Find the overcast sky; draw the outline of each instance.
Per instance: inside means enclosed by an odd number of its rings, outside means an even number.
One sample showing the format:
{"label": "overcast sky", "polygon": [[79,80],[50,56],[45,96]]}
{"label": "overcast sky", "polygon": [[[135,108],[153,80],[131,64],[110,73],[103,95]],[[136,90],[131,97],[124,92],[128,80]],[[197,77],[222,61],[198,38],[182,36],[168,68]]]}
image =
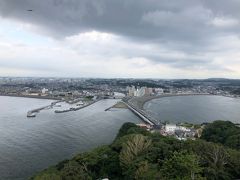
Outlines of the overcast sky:
{"label": "overcast sky", "polygon": [[113,78],[118,77],[129,78],[207,78],[211,77],[240,78],[240,0],[0,0],[0,76],[47,76],[70,77],[94,77]]}

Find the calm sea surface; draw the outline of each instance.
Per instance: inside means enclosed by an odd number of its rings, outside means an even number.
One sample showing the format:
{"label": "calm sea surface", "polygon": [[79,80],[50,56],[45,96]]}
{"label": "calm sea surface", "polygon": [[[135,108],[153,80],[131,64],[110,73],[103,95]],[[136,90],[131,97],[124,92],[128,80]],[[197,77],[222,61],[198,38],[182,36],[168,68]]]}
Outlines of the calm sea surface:
{"label": "calm sea surface", "polygon": [[0,180],[17,179],[25,179],[35,173],[51,165],[53,165],[64,159],[70,158],[75,154],[84,151],[86,151],[97,146],[111,143],[119,129],[124,122],[130,122],[139,123],[140,119],[127,109],[115,109],[105,112],[104,110],[118,101],[116,100],[102,100],[90,106],[75,112],[71,112],[59,114],[55,114],[53,109],[40,111],[36,118],[27,118],[26,114],[29,110],[47,105],[54,101],[48,100],[11,97],[4,97],[0,96]]}
{"label": "calm sea surface", "polygon": [[240,123],[240,99],[224,97],[222,96],[207,96],[182,96],[166,97],[152,100],[144,104],[144,109],[147,111],[154,117],[159,120],[164,121],[168,121],[173,123],[182,122],[199,123],[206,122],[210,122],[216,120],[229,120],[236,123]]}

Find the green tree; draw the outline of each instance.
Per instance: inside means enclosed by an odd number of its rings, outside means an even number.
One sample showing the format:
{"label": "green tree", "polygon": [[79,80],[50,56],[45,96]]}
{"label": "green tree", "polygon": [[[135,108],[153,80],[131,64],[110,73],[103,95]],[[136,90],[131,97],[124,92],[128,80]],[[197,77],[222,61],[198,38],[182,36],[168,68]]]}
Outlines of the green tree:
{"label": "green tree", "polygon": [[226,140],[225,145],[231,148],[237,149],[240,150],[240,133],[235,135],[229,136]]}
{"label": "green tree", "polygon": [[[216,143],[220,143],[226,145],[230,145],[230,147],[234,147],[235,148],[239,147],[239,140],[240,128],[236,126],[236,125],[229,121],[214,121],[213,123],[209,123],[203,130],[201,138],[207,141],[215,142]],[[236,141],[237,145],[235,146],[234,144]],[[232,138],[230,137],[233,136]]]}
{"label": "green tree", "polygon": [[110,178],[114,176],[121,176],[121,169],[119,163],[119,157],[118,153],[114,151],[108,146],[102,146],[98,148],[97,148],[90,152],[78,155],[74,159],[79,165],[84,166],[87,171],[91,176],[93,179],[109,177]]}
{"label": "green tree", "polygon": [[159,173],[156,165],[155,167],[154,165],[149,163],[148,161],[144,160],[145,161],[141,161],[137,166],[137,171],[136,169],[134,178],[137,180],[146,180],[157,179],[159,177]]}
{"label": "green tree", "polygon": [[190,141],[186,142],[185,148],[189,151],[193,152],[198,155],[199,158],[200,156],[200,166],[204,168],[203,171],[204,175],[210,179],[232,179],[229,177],[231,177],[229,173],[226,168],[229,164],[229,154],[226,148],[220,145],[213,143],[200,140],[196,140],[198,141]]}
{"label": "green tree", "polygon": [[86,166],[82,165],[79,165],[77,162],[73,161],[68,162],[70,163],[66,163],[61,171],[61,174],[62,180],[90,180],[92,179],[87,172],[87,170]]}
{"label": "green tree", "polygon": [[60,175],[48,173],[44,173],[44,174],[36,176],[34,179],[35,180],[63,180]]}
{"label": "green tree", "polygon": [[34,177],[30,178],[32,180],[53,180],[51,179],[58,180],[63,180],[61,176],[59,171],[57,171],[55,167],[50,167],[52,168],[47,168],[49,169],[42,171],[44,172],[41,172]]}
{"label": "green tree", "polygon": [[226,171],[230,173],[228,174],[230,174],[232,179],[236,179],[240,177],[240,151],[235,150],[231,149],[228,149],[229,157],[229,162],[226,166]]}
{"label": "green tree", "polygon": [[129,164],[131,164],[135,157],[146,151],[150,146],[151,144],[151,140],[147,137],[140,134],[136,134],[138,135],[135,135],[129,140],[125,143],[124,142],[123,148],[120,154],[120,163],[123,168],[128,168]]}
{"label": "green tree", "polygon": [[161,172],[164,178],[165,177],[167,179],[190,179],[188,180],[202,179],[202,177],[201,175],[202,169],[199,164],[199,158],[197,155],[193,154],[186,154],[186,152],[174,152],[172,157],[164,161]]}
{"label": "green tree", "polygon": [[[202,179],[205,177],[210,180],[223,180],[238,179],[240,176],[240,151],[237,150],[239,137],[238,128],[230,122],[224,122],[218,121],[206,127],[204,138],[210,141],[223,142],[225,146],[199,139],[194,141],[190,140],[184,141],[180,141],[172,137],[166,137],[162,136],[158,133],[150,133],[142,129],[131,123],[124,124],[120,130],[118,136],[110,146],[102,146],[88,152],[76,155],[73,159],[63,161],[56,165],[36,175],[31,179],[46,180],[55,179],[53,180],[97,179],[108,178],[114,180],[118,180],[122,179],[129,180],[139,180],[164,179],[162,180],[175,179],[183,180]],[[236,149],[228,148],[235,146]]]}
{"label": "green tree", "polygon": [[117,135],[117,138],[121,137],[125,135],[127,135],[127,131],[131,128],[133,127],[137,127],[136,124],[132,123],[124,123],[120,129]]}

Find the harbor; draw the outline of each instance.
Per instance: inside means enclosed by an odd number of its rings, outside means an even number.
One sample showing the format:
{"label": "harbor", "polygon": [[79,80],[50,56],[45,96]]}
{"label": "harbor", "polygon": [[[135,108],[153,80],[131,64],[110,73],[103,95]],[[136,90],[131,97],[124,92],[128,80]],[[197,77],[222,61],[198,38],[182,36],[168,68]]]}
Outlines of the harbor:
{"label": "harbor", "polygon": [[[84,152],[102,144],[108,144],[112,142],[122,124],[126,122],[140,123],[142,121],[128,110],[110,111],[107,114],[104,110],[109,107],[114,105],[118,100],[110,99],[101,100],[81,110],[58,114],[54,113],[54,109],[66,109],[65,105],[69,107],[69,104],[65,104],[65,102],[58,103],[51,109],[45,109],[40,111],[35,118],[27,118],[26,116],[28,111],[51,104],[51,100],[36,99],[30,98],[0,97],[0,104],[4,107],[4,111],[0,113],[1,129],[0,146],[1,158],[0,169],[1,179],[13,179],[17,177],[22,177],[22,180],[28,179],[29,176],[51,165],[56,164],[60,161],[70,158],[76,153],[80,151]],[[55,107],[59,105],[62,107]]]}
{"label": "harbor", "polygon": [[87,103],[83,104],[85,103],[81,104],[81,106],[77,106],[79,105],[77,103],[76,107],[71,107],[68,109],[60,110],[56,110],[53,112],[58,113],[63,113],[72,111],[76,111],[91,105],[95,103],[96,102],[98,101],[97,100]]}
{"label": "harbor", "polygon": [[28,118],[32,118],[36,117],[38,113],[43,110],[53,109],[54,111],[54,113],[64,113],[73,111],[77,111],[93,104],[99,101],[100,100],[91,100],[81,101],[81,99],[77,99],[70,101],[64,100],[60,100],[53,102],[49,105],[44,106],[39,108],[34,109],[27,112],[27,116]]}
{"label": "harbor", "polygon": [[32,118],[32,117],[36,117],[36,116],[39,112],[43,110],[50,109],[58,103],[63,102],[63,100],[60,100],[53,102],[49,105],[34,109],[27,112],[27,117]]}

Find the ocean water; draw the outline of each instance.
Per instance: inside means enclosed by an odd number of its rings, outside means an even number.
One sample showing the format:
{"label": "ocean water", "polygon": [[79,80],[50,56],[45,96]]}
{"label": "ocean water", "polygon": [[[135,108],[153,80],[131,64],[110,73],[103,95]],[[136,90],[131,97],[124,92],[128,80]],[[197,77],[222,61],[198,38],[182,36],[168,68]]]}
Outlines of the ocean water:
{"label": "ocean water", "polygon": [[240,99],[218,96],[202,95],[204,96],[181,96],[165,97],[157,99],[154,99],[144,104],[144,109],[148,112],[155,118],[162,122],[166,121],[174,123],[182,122],[186,122],[193,123],[197,124],[205,122],[211,122],[215,120],[227,120],[231,121],[235,123],[240,123]]}
{"label": "ocean water", "polygon": [[39,171],[57,163],[62,160],[71,158],[75,154],[89,150],[100,145],[108,144],[112,142],[121,126],[125,122],[129,122],[138,123],[142,121],[127,109],[113,109],[109,111],[103,111],[107,108],[111,106],[119,100],[103,100],[78,111],[56,114],[53,109],[41,111],[35,118],[27,118],[26,115],[29,110],[50,104],[53,100],[51,100],[11,97],[6,97],[0,96],[0,180],[26,179],[30,176]]}

